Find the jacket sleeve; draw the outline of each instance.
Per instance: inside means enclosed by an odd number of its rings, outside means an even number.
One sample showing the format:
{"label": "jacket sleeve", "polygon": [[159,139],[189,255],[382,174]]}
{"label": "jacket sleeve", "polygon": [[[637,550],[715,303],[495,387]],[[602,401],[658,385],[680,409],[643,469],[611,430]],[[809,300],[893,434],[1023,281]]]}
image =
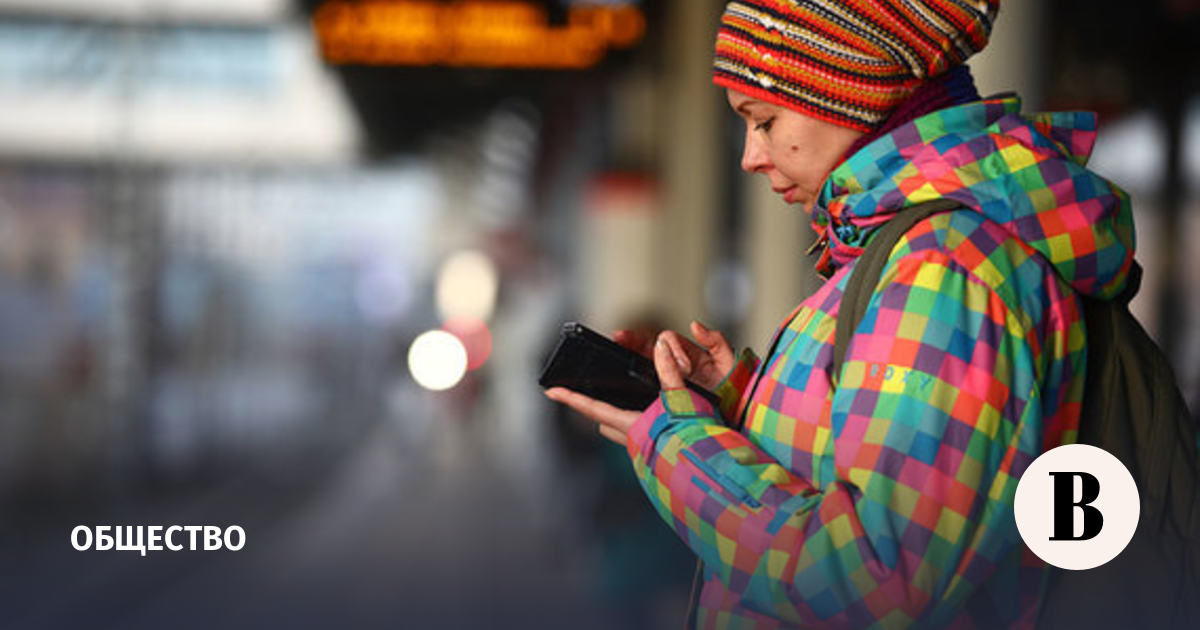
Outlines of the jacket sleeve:
{"label": "jacket sleeve", "polygon": [[[995,567],[1018,556],[1022,547],[1011,513],[1017,476],[1042,449],[1036,332],[987,285],[937,250],[908,254],[890,265],[850,346],[828,419],[801,418],[797,421],[828,427],[833,439],[817,440],[821,462],[810,479],[802,478],[760,449],[761,441],[790,439],[766,428],[752,437],[727,428],[707,402],[685,390],[666,391],[633,425],[628,445],[636,473],[655,508],[744,607],[789,622],[834,627],[860,627],[881,619],[886,627],[918,618],[945,623]],[[785,416],[789,411],[786,379],[775,387],[773,409]]]}
{"label": "jacket sleeve", "polygon": [[721,382],[713,389],[720,402],[719,411],[727,426],[734,426],[749,385],[760,364],[760,360],[751,349],[747,348],[738,356],[733,367]]}

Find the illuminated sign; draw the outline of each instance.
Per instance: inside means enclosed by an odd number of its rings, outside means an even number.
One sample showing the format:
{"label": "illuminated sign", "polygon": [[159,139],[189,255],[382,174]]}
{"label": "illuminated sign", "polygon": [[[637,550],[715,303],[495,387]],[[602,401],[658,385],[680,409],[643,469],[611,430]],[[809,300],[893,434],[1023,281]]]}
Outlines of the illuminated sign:
{"label": "illuminated sign", "polygon": [[645,30],[645,17],[639,8],[623,4],[570,6],[564,26],[550,25],[544,7],[529,2],[470,0],[451,2],[388,0],[328,0],[314,13],[313,24],[324,59],[335,64],[426,66],[437,65],[468,67],[573,69],[592,67],[601,61],[610,48],[628,48],[641,40]]}

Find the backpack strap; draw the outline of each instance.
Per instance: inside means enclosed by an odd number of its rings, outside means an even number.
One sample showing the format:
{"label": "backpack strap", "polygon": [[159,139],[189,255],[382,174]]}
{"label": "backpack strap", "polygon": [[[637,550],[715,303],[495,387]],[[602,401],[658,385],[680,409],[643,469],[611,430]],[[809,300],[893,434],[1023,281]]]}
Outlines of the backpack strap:
{"label": "backpack strap", "polygon": [[920,221],[935,214],[961,208],[962,204],[954,200],[942,198],[905,208],[889,220],[872,235],[864,251],[855,263],[840,302],[836,325],[833,360],[830,373],[836,387],[848,348],[850,340],[864,315],[892,251],[903,235]]}
{"label": "backpack strap", "polygon": [[1143,274],[1143,269],[1135,259],[1132,262],[1128,273],[1125,287],[1115,300],[1119,303],[1127,307],[1140,290]]}

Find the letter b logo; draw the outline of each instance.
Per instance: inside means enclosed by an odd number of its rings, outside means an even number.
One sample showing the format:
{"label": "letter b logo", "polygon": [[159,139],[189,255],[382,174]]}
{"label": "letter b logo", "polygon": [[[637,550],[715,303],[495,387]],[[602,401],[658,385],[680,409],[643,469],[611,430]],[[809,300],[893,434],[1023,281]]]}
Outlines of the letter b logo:
{"label": "letter b logo", "polygon": [[1014,508],[1016,523],[1022,538],[1032,551],[1046,562],[1059,568],[1079,570],[1097,567],[1116,557],[1130,541],[1136,528],[1140,512],[1140,498],[1133,478],[1119,460],[1103,449],[1079,444],[1058,447],[1041,455],[1023,473],[1017,487]]}
{"label": "letter b logo", "polygon": [[[1049,540],[1089,540],[1099,534],[1103,526],[1103,514],[1091,504],[1099,497],[1099,481],[1095,476],[1086,472],[1052,472],[1048,473],[1054,479],[1053,516],[1053,534]],[[1077,507],[1083,510],[1083,530],[1079,536],[1074,535],[1074,516]],[[1076,478],[1082,482],[1082,496],[1077,503],[1073,499]]]}

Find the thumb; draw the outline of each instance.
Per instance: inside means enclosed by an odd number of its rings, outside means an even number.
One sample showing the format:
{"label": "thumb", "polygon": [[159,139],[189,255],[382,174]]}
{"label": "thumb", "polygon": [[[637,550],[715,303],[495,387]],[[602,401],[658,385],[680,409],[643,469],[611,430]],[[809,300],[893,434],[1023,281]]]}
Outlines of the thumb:
{"label": "thumb", "polygon": [[665,339],[660,335],[654,346],[654,363],[662,390],[680,389],[684,387],[683,378],[678,364]]}

